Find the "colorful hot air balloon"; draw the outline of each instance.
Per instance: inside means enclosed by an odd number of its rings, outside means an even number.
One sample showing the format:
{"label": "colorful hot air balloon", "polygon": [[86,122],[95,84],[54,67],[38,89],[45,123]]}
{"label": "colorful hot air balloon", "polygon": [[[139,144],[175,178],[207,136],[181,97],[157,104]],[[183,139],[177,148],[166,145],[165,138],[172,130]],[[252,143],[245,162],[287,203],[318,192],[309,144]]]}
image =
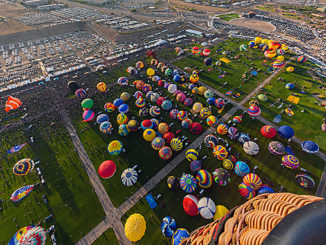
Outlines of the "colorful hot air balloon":
{"label": "colorful hot air balloon", "polygon": [[39,226],[34,226],[29,229],[26,229],[26,230],[19,240],[17,244],[24,245],[30,244],[31,245],[33,244],[38,245],[44,245],[46,241],[46,233],[45,229]]}
{"label": "colorful hot air balloon", "polygon": [[94,120],[95,116],[95,113],[92,111],[88,109],[86,109],[83,113],[82,117],[84,121],[88,122]]}
{"label": "colorful hot air balloon", "polygon": [[217,145],[213,150],[213,154],[215,158],[219,160],[223,160],[227,157],[228,153],[225,147],[221,145]]}
{"label": "colorful hot air balloon", "polygon": [[161,230],[163,235],[167,237],[172,237],[176,229],[176,223],[174,219],[168,216],[168,217],[163,218],[161,225]]}
{"label": "colorful hot air balloon", "polygon": [[227,134],[228,130],[228,126],[225,124],[222,123],[218,125],[217,129],[217,133],[221,135],[223,135]]}
{"label": "colorful hot air balloon", "polygon": [[194,149],[189,149],[185,154],[186,159],[191,162],[192,161],[197,160],[198,158],[199,153]]}
{"label": "colorful hot air balloon", "polygon": [[238,187],[239,194],[243,197],[247,199],[251,199],[251,198],[255,197],[255,190],[250,187],[251,186],[247,184],[242,182]]}
{"label": "colorful hot air balloon", "polygon": [[197,185],[196,179],[191,175],[189,174],[183,174],[180,179],[180,188],[187,193],[191,193],[196,189]]}
{"label": "colorful hot air balloon", "polygon": [[108,150],[109,154],[114,155],[112,156],[116,156],[118,155],[122,152],[123,148],[123,147],[122,143],[118,140],[114,140],[110,142],[108,146]]}
{"label": "colorful hot air balloon", "polygon": [[219,169],[215,169],[215,170],[212,175],[213,175],[213,178],[216,183],[221,186],[227,186],[230,181],[231,181],[229,172],[226,169],[222,168],[217,168]]}
{"label": "colorful hot air balloon", "polygon": [[203,188],[207,188],[211,187],[212,183],[212,178],[211,174],[206,170],[202,169],[198,171],[196,176],[196,180],[199,186]]}
{"label": "colorful hot air balloon", "polygon": [[219,142],[218,141],[217,137],[213,135],[207,135],[204,139],[204,145],[205,143],[206,147],[213,148],[218,145]]}
{"label": "colorful hot air balloon", "polygon": [[20,176],[25,175],[29,173],[33,170],[34,166],[34,161],[28,158],[18,161],[14,166],[13,169],[13,173],[16,175]]}
{"label": "colorful hot air balloon", "polygon": [[101,92],[105,92],[107,87],[107,85],[103,82],[101,82],[97,84],[97,89]]}
{"label": "colorful hot air balloon", "polygon": [[292,169],[297,169],[299,167],[300,163],[298,159],[293,155],[286,155],[282,157],[282,164],[286,167]]}
{"label": "colorful hot air balloon", "polygon": [[268,146],[268,150],[269,150],[271,154],[277,155],[281,155],[285,153],[285,149],[284,145],[280,142],[276,141],[271,141],[273,142],[270,142]]}
{"label": "colorful hot air balloon", "polygon": [[159,157],[164,160],[169,160],[172,156],[172,151],[170,147],[166,146],[162,147],[159,151]]}
{"label": "colorful hot air balloon", "polygon": [[303,63],[307,61],[307,57],[305,56],[299,56],[297,60],[299,63]]}
{"label": "colorful hot air balloon", "polygon": [[181,228],[179,228],[174,234],[172,238],[172,245],[177,245],[181,244],[181,243],[184,239],[189,237],[190,236],[189,232],[185,229]]}
{"label": "colorful hot air balloon", "polygon": [[114,111],[116,107],[115,106],[113,103],[107,103],[104,105],[104,109],[105,111],[110,113]]}
{"label": "colorful hot air balloon", "polygon": [[182,141],[178,138],[173,138],[170,143],[171,149],[174,151],[180,151],[182,149],[183,145]]}
{"label": "colorful hot air balloon", "polygon": [[107,121],[100,124],[100,131],[103,133],[107,134],[112,132],[113,128],[111,123]]}
{"label": "colorful hot air balloon", "polygon": [[232,170],[233,168],[233,162],[229,159],[227,158],[223,160],[223,167],[228,170]]}
{"label": "colorful hot air balloon", "polygon": [[309,140],[307,141],[302,142],[301,146],[303,151],[304,151],[308,153],[313,154],[317,153],[319,150],[319,146],[314,142]]}
{"label": "colorful hot air balloon", "polygon": [[256,105],[253,104],[249,107],[248,112],[249,116],[254,117],[259,116],[261,113],[261,109]]}
{"label": "colorful hot air balloon", "polygon": [[136,64],[136,68],[139,69],[143,68],[144,67],[144,63],[142,61],[138,61]]}
{"label": "colorful hot air balloon", "polygon": [[8,111],[16,109],[20,107],[22,103],[19,99],[12,96],[9,96],[6,102],[5,107],[5,111],[8,112]]}
{"label": "colorful hot air balloon", "polygon": [[236,163],[234,169],[235,172],[238,176],[243,177],[248,174],[250,173],[250,169],[248,165],[245,162],[239,161],[237,162]]}
{"label": "colorful hot air balloon", "polygon": [[80,88],[75,91],[75,96],[79,98],[85,98],[86,96],[86,91],[84,89]]}
{"label": "colorful hot air balloon", "polygon": [[28,186],[24,186],[14,191],[11,196],[10,200],[14,202],[17,202],[21,200],[27,196],[27,194],[28,196],[33,189],[34,187],[34,185],[26,185]]}
{"label": "colorful hot air balloon", "polygon": [[154,150],[158,150],[162,148],[165,144],[165,143],[164,139],[160,137],[156,137],[156,139],[155,137],[151,143],[152,147]]}
{"label": "colorful hot air balloon", "polygon": [[275,137],[277,133],[275,128],[273,126],[269,125],[264,125],[261,129],[261,133],[263,136],[267,138],[271,138]]}
{"label": "colorful hot air balloon", "polygon": [[244,183],[249,185],[252,189],[257,190],[262,186],[262,182],[260,178],[257,174],[251,173],[247,174],[247,175],[243,177],[243,181]]}

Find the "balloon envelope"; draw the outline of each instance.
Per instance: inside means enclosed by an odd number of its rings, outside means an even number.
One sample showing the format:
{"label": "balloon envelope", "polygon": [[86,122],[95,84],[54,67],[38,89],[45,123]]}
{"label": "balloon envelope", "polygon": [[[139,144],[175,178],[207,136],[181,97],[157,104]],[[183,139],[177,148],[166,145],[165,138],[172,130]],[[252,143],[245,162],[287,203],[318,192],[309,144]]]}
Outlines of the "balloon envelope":
{"label": "balloon envelope", "polygon": [[146,222],[143,216],[137,213],[130,215],[125,224],[124,230],[126,236],[130,241],[135,242],[139,240],[144,236],[146,229]]}

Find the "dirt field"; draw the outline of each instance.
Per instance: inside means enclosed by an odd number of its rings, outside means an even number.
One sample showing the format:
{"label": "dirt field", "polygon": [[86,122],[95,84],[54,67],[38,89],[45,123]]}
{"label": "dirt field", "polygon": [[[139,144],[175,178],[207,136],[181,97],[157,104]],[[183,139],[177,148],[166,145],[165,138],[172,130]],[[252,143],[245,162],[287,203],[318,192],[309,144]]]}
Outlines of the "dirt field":
{"label": "dirt field", "polygon": [[271,24],[267,22],[256,20],[241,18],[239,19],[235,19],[230,21],[230,24],[238,25],[238,26],[250,28],[257,30],[266,32],[270,32],[274,31],[275,27]]}
{"label": "dirt field", "polygon": [[22,15],[28,12],[30,12],[24,8],[23,7],[11,4],[7,4],[3,2],[0,1],[0,16],[6,17],[6,21],[0,23],[0,35],[3,35],[18,32],[25,31],[33,29],[19,22],[14,20],[14,18],[20,15]]}
{"label": "dirt field", "polygon": [[190,9],[193,8],[200,11],[209,12],[223,12],[228,11],[228,10],[221,8],[214,7],[210,6],[200,5],[189,3],[183,2],[185,1],[177,0],[170,0],[170,4],[174,5],[174,6],[182,8],[183,7]]}

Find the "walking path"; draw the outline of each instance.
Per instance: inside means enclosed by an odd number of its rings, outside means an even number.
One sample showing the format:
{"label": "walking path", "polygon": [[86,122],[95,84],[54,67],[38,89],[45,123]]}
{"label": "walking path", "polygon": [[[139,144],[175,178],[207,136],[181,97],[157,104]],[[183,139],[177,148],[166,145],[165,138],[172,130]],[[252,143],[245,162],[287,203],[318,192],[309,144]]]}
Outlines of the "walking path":
{"label": "walking path", "polygon": [[112,227],[120,243],[126,245],[131,245],[131,242],[125,237],[124,232],[124,228],[120,220],[121,214],[118,213],[117,209],[115,209],[106,191],[103,186],[93,165],[89,158],[85,149],[82,143],[79,138],[75,129],[70,120],[63,111],[61,114],[63,121],[72,140],[77,150],[79,156],[84,166],[84,168],[89,177],[91,183],[105,212],[106,216],[104,220],[90,232],[77,243],[77,244],[81,245],[86,244],[90,244],[96,240],[107,228]]}

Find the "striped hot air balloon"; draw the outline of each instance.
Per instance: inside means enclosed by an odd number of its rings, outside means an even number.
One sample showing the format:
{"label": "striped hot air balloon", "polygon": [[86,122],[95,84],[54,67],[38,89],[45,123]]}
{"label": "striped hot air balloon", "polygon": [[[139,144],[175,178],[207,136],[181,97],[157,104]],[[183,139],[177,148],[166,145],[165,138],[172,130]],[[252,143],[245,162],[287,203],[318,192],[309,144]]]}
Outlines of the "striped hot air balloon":
{"label": "striped hot air balloon", "polygon": [[16,109],[20,107],[22,103],[21,102],[19,99],[11,96],[9,96],[5,105],[5,111],[7,112],[11,110]]}

